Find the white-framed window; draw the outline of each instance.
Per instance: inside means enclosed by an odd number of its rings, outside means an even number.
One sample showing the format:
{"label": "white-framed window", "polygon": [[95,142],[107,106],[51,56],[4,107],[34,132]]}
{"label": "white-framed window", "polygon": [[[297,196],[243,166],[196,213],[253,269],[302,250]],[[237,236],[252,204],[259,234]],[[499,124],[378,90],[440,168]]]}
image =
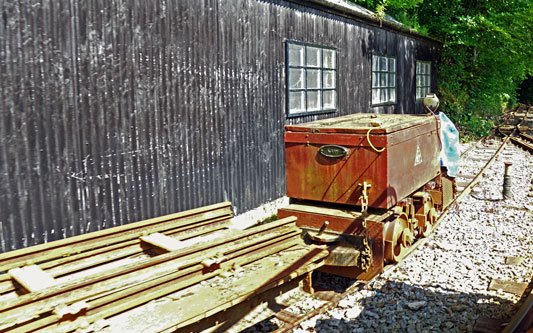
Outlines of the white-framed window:
{"label": "white-framed window", "polygon": [[294,41],[287,41],[286,45],[287,101],[288,116],[297,116],[317,113],[334,112],[337,110],[337,53],[335,48]]}
{"label": "white-framed window", "polygon": [[425,97],[427,93],[430,93],[431,89],[431,62],[421,61],[416,61],[416,99],[419,100]]}
{"label": "white-framed window", "polygon": [[394,57],[377,55],[373,55],[372,60],[372,106],[379,105],[394,104],[396,103],[397,81],[397,73],[396,58]]}

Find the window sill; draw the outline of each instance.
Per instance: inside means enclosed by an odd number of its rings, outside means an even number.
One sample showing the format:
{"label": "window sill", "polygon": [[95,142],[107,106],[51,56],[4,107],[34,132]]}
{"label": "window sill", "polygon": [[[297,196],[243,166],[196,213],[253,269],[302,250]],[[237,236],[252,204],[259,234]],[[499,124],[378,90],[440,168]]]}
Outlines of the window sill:
{"label": "window sill", "polygon": [[396,105],[397,104],[397,100],[396,102],[389,102],[377,104],[371,104],[371,107],[375,107],[384,106]]}
{"label": "window sill", "polygon": [[325,114],[336,113],[337,111],[337,109],[328,109],[328,110],[308,111],[303,112],[293,113],[287,115],[287,118],[292,118],[305,116],[321,114]]}

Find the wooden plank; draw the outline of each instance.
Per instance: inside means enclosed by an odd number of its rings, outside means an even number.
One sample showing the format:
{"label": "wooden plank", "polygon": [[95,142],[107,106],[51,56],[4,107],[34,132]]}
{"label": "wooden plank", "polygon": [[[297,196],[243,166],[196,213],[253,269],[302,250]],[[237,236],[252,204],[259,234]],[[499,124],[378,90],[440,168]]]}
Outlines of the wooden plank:
{"label": "wooden plank", "polygon": [[475,324],[473,328],[473,332],[480,333],[498,333],[502,331],[503,323],[504,325],[504,320],[502,319],[495,319],[487,317],[483,316],[479,317]]}
{"label": "wooden plank", "polygon": [[280,320],[286,323],[290,323],[299,318],[299,316],[290,311],[286,309],[283,309],[275,314],[275,317]]}
{"label": "wooden plank", "polygon": [[[21,261],[33,260],[44,261],[65,255],[68,255],[100,246],[107,245],[134,238],[138,238],[142,232],[151,227],[157,228],[159,224],[179,219],[178,225],[184,226],[210,217],[212,218],[223,215],[232,214],[230,209],[231,203],[227,202],[208,206],[155,218],[142,221],[87,234],[72,237],[48,243],[8,252],[0,254],[0,272],[9,270],[18,266]],[[201,218],[195,216],[201,214]]]}
{"label": "wooden plank", "polygon": [[[273,229],[278,228],[280,235],[291,230],[300,231],[294,226],[295,218],[288,218],[243,231],[234,231],[231,235],[206,244],[202,243],[194,246],[160,255],[159,256],[113,269],[94,276],[82,278],[49,288],[45,290],[22,296],[14,300],[5,301],[0,303],[0,329],[22,322],[27,318],[49,311],[60,304],[72,302],[105,292],[111,289],[118,289],[128,285],[138,283],[151,277],[157,277],[165,274],[169,274],[169,270],[174,270],[192,265],[199,260],[203,260],[205,256],[213,256],[219,253],[230,242],[234,242],[233,246],[244,248],[253,244],[259,243],[265,239],[270,239],[278,237]],[[140,270],[144,270],[147,273],[141,274]],[[180,265],[175,265],[178,260]]]}
{"label": "wooden plank", "polygon": [[532,289],[522,305],[511,319],[512,320],[508,323],[502,333],[523,332],[532,333],[533,331],[533,291]]}
{"label": "wooden plank", "polygon": [[[375,133],[389,133],[418,125],[424,124],[431,120],[426,115],[404,115],[400,116],[392,114],[353,114],[329,119],[323,119],[306,123],[299,125],[285,125],[286,131],[305,132],[338,133],[361,133],[365,134],[370,128]],[[381,122],[381,126],[372,126],[371,123],[376,121]]]}
{"label": "wooden plank", "polygon": [[472,179],[477,175],[468,174],[459,174],[455,177],[460,178],[468,179]]}
{"label": "wooden plank", "polygon": [[524,258],[523,257],[513,256],[507,256],[509,257],[505,257],[505,264],[508,265],[521,265],[524,260]]}
{"label": "wooden plank", "polygon": [[[220,274],[220,271],[232,267],[236,264],[241,265],[252,262],[267,256],[302,243],[297,234],[293,234],[292,241],[285,239],[277,240],[274,246],[265,248],[264,244],[253,252],[243,255],[238,256],[222,264],[221,269],[202,274],[203,269],[201,265],[192,266],[180,271],[148,281],[130,288],[124,289],[118,292],[90,301],[90,308],[84,317],[76,321],[63,323],[58,326],[53,326],[53,331],[69,331],[77,328],[89,322],[93,322],[111,316],[175,291],[192,285]],[[42,324],[46,322],[50,323],[54,321],[47,318],[38,322],[31,323],[23,327],[24,330],[33,330],[42,327]],[[200,299],[202,308],[205,311],[207,304],[203,301],[206,297],[200,297],[196,294],[193,294],[196,300]],[[196,303],[187,300],[186,304],[187,310]],[[186,316],[174,316],[176,320],[186,320]],[[151,313],[151,316],[156,314]]]}
{"label": "wooden plank", "polygon": [[[40,264],[39,266],[53,276],[64,275],[77,271],[104,264],[112,260],[116,260],[140,253],[144,250],[140,245],[138,239],[134,239],[128,241],[88,251],[70,256],[63,257]],[[178,239],[187,239],[195,237],[225,228],[229,225],[229,216],[223,216],[219,218],[211,219],[194,224],[194,227],[180,227],[164,231],[163,234],[177,236]],[[1,274],[0,279],[0,293],[4,294],[0,298],[9,297],[6,293],[14,291],[16,287],[12,282],[8,274]],[[13,293],[12,297],[18,296]]]}
{"label": "wooden plank", "polygon": [[9,270],[8,274],[28,292],[32,292],[47,288],[56,285],[56,280],[52,276],[45,272],[35,265],[31,265],[20,268],[14,268]]}
{"label": "wooden plank", "polygon": [[[240,332],[253,325],[274,315],[276,309],[272,309],[272,305],[277,304],[277,298],[281,295],[291,291],[298,291],[298,284],[302,278],[301,276],[292,280],[254,296],[248,298],[226,310],[217,313],[209,317],[186,326],[175,329],[171,328],[162,332],[167,333],[214,332]],[[296,300],[293,299],[290,304],[282,304],[285,306],[293,305]]]}
{"label": "wooden plank", "polygon": [[526,289],[528,285],[528,283],[522,283],[497,279],[492,279],[488,288],[488,290],[500,290],[500,289],[505,292],[514,294],[518,296],[522,295]]}
{"label": "wooden plank", "polygon": [[114,243],[125,239],[138,238],[141,232],[147,228],[163,223],[182,218],[184,226],[188,223],[194,223],[195,216],[200,214],[206,218],[229,214],[232,214],[230,207],[230,201],[203,207],[141,221],[82,235],[67,238],[44,244],[37,245],[18,250],[8,252],[0,254],[0,271],[6,271],[17,266],[17,262],[38,258],[36,259],[43,261],[56,257],[69,254],[96,247],[95,243],[104,245],[109,244],[110,241]]}
{"label": "wooden plank", "polygon": [[[328,215],[341,217],[350,219],[361,218],[361,213],[355,209],[353,210],[340,209],[323,206],[315,205],[296,204],[292,204],[287,207],[283,210],[291,210],[310,213],[324,215]],[[382,214],[369,214],[367,217],[368,220],[381,221],[391,215],[391,212],[387,211]]]}
{"label": "wooden plank", "polygon": [[151,245],[167,251],[173,251],[178,250],[183,248],[184,246],[183,242],[171,237],[165,235],[160,233],[152,233],[151,235],[145,236],[140,237],[140,240]]}
{"label": "wooden plank", "polygon": [[[299,261],[299,258],[306,257],[305,253],[311,249],[304,247],[299,250],[291,250],[292,254],[285,254],[281,260],[278,256],[264,258],[264,260],[258,261],[248,273],[244,272],[242,277],[230,279],[223,281],[225,293],[213,292],[213,288],[218,288],[211,285],[196,285],[192,288],[178,293],[172,296],[173,302],[157,304],[157,309],[152,309],[153,313],[164,316],[165,313],[174,313],[173,318],[166,322],[161,322],[157,330],[171,328],[175,329],[189,325],[217,314],[253,297],[290,281],[317,268],[320,265],[313,262],[326,255],[326,251],[319,249],[310,250],[314,254],[305,260]],[[118,325],[128,325],[125,316],[119,315],[112,321]],[[210,305],[198,301],[198,299],[206,299],[210,299]],[[128,326],[117,326],[117,330],[127,330]],[[296,267],[291,267],[295,261],[299,263]]]}

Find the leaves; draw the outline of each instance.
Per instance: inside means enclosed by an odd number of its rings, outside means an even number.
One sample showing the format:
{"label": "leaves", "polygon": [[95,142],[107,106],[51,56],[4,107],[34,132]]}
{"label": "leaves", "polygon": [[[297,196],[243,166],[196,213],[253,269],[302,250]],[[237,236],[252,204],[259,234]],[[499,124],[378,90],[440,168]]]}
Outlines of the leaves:
{"label": "leaves", "polygon": [[456,0],[411,0],[407,1],[391,0],[380,1],[364,0],[354,0],[354,2],[371,9],[377,9],[392,16],[398,20],[422,33],[427,34],[444,42],[442,49],[438,75],[439,79],[438,93],[441,99],[441,109],[466,132],[471,135],[480,136],[488,134],[492,124],[502,112],[502,106],[516,102],[518,85],[525,79],[526,75],[533,73],[533,2],[526,0],[482,0],[478,1]]}

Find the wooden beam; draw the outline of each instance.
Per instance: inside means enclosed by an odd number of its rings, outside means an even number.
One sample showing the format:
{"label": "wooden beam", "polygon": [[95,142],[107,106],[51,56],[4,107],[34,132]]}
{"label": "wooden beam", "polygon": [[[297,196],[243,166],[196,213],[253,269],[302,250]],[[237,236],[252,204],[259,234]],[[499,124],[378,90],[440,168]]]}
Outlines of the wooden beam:
{"label": "wooden beam", "polygon": [[140,237],[141,241],[149,244],[156,247],[169,252],[181,249],[184,247],[184,243],[174,238],[156,232],[149,235]]}
{"label": "wooden beam", "polygon": [[[39,267],[54,277],[61,276],[74,272],[80,271],[130,256],[138,254],[143,251],[138,239],[133,239],[116,244],[87,251],[82,253],[50,260],[39,265]],[[163,234],[175,236],[177,239],[182,240],[188,239],[226,228],[229,224],[229,216],[226,215],[213,219],[206,220],[196,223],[192,226],[180,227],[163,231]],[[5,294],[0,297],[1,301],[8,297],[14,298],[18,296],[16,293],[8,294],[7,293],[16,291],[16,287],[12,282],[8,274],[1,274],[0,279],[0,293]],[[166,224],[162,228],[167,229]]]}
{"label": "wooden beam", "polygon": [[[44,261],[63,256],[77,253],[100,246],[104,246],[139,237],[144,232],[150,232],[152,228],[157,229],[160,224],[179,219],[175,226],[185,226],[209,218],[213,218],[218,216],[231,214],[230,202],[222,203],[155,218],[95,232],[68,238],[48,243],[8,252],[0,254],[0,272],[19,266],[21,262],[31,260],[40,261]],[[201,213],[201,217],[196,216]]]}
{"label": "wooden beam", "polygon": [[[254,246],[252,251],[235,255],[226,262],[222,263],[221,269],[204,274],[202,265],[195,265],[168,275],[160,276],[153,280],[144,282],[131,287],[132,288],[126,288],[114,293],[109,293],[104,297],[89,300],[90,308],[82,320],[73,322],[67,322],[53,327],[54,331],[68,331],[78,328],[80,324],[96,321],[126,310],[154,299],[218,275],[222,269],[230,267],[236,264],[241,265],[251,262],[293,246],[302,243],[296,232],[289,238],[279,238],[268,242],[272,245],[267,246],[264,244]],[[54,318],[46,318],[22,327],[25,330],[34,330],[42,327],[46,324],[50,324],[54,322]],[[205,302],[201,300],[205,307]]]}
{"label": "wooden beam", "polygon": [[[242,231],[233,231],[232,235],[224,237],[212,242],[198,244],[194,246],[160,255],[121,267],[93,276],[81,278],[64,284],[54,286],[45,290],[22,296],[14,300],[5,301],[0,303],[0,328],[17,324],[26,318],[38,315],[49,311],[60,304],[73,302],[105,292],[111,288],[119,289],[131,284],[139,283],[145,280],[165,274],[169,274],[169,270],[174,270],[192,265],[204,256],[214,256],[226,247],[228,243],[232,242],[232,253],[238,253],[237,248],[242,248],[259,243],[264,239],[270,239],[278,237],[272,229],[278,229],[280,234],[298,230],[295,226],[295,218],[290,217],[275,222]],[[178,261],[181,266],[175,266]]]}
{"label": "wooden beam", "polygon": [[26,292],[32,292],[48,288],[57,284],[55,279],[47,273],[42,270],[36,265],[30,265],[19,268],[15,268],[11,269],[8,273],[15,281],[21,285]]}
{"label": "wooden beam", "polygon": [[518,296],[522,295],[526,289],[528,285],[528,283],[521,283],[512,281],[508,281],[497,279],[492,279],[488,288],[488,290],[500,290],[500,289],[505,292],[514,294]]}

